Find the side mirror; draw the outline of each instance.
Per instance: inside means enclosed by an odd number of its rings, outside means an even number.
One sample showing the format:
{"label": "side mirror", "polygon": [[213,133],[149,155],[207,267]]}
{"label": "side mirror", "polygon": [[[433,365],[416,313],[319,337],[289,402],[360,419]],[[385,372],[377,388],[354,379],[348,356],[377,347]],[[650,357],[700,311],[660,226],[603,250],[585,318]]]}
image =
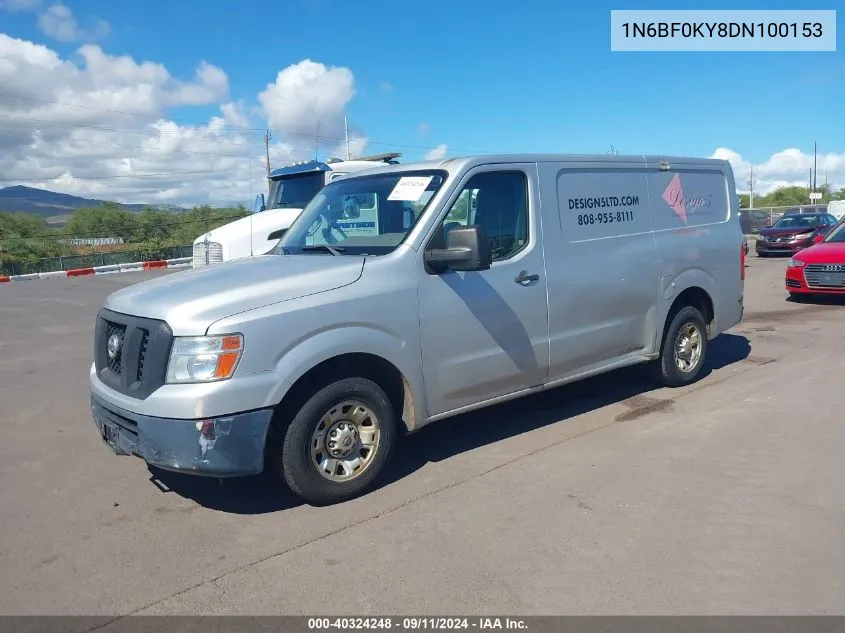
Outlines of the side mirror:
{"label": "side mirror", "polygon": [[258,213],[263,212],[266,208],[264,194],[258,194],[255,200],[254,207],[254,213]]}
{"label": "side mirror", "polygon": [[820,234],[815,235],[813,239],[813,243],[819,243],[824,239],[825,235],[820,233]]}
{"label": "side mirror", "polygon": [[425,262],[437,273],[447,270],[462,271],[479,271],[489,269],[492,263],[492,257],[489,240],[483,228],[475,225],[455,228],[448,232],[446,248],[435,248],[425,252]]}

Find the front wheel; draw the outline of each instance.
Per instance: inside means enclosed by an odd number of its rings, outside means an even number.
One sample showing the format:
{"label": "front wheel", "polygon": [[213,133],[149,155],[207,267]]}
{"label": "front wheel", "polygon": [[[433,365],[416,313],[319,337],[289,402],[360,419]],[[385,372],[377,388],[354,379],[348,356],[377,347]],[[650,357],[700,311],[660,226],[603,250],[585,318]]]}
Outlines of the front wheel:
{"label": "front wheel", "polygon": [[684,386],[696,380],[704,364],[708,343],[705,320],[699,310],[691,306],[686,306],[676,313],[666,331],[660,355],[654,366],[656,376],[665,386],[676,387]]}
{"label": "front wheel", "polygon": [[302,406],[289,425],[282,443],[280,459],[283,478],[293,492],[312,505],[326,505],[351,499],[365,493],[380,474],[391,457],[397,434],[396,415],[389,399],[382,388],[368,379],[355,377],[342,379],[323,387]]}

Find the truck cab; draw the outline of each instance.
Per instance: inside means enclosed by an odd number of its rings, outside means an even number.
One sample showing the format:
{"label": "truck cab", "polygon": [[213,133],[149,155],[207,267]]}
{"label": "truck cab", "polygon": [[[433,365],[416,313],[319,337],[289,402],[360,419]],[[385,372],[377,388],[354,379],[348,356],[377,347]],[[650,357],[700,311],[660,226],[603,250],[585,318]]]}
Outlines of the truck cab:
{"label": "truck cab", "polygon": [[[192,266],[196,268],[212,264],[265,254],[273,248],[305,207],[325,185],[349,173],[375,168],[380,164],[396,164],[400,153],[387,153],[348,160],[332,158],[324,162],[316,160],[298,162],[272,171],[268,176],[269,184],[267,199],[262,193],[257,196],[252,214],[216,228],[197,237],[193,244]],[[363,228],[378,231],[378,226],[371,224],[378,210],[367,206],[367,201],[346,201],[345,217],[348,227],[357,235]]]}

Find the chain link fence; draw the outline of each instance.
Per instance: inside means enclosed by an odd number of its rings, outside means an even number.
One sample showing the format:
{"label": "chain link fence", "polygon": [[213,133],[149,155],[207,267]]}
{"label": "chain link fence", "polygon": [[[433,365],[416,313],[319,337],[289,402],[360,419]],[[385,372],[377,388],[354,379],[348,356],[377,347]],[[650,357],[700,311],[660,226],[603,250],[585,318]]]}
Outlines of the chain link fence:
{"label": "chain link fence", "polygon": [[149,248],[142,250],[132,250],[69,256],[44,259],[32,262],[20,262],[0,261],[0,274],[7,275],[17,275],[68,270],[108,265],[122,264],[155,260],[173,259],[193,256],[192,245],[156,248]]}
{"label": "chain link fence", "polygon": [[796,205],[792,206],[763,207],[744,209],[740,209],[740,214],[743,233],[748,234],[757,234],[761,228],[773,225],[780,217],[786,213],[815,213],[827,211],[827,205]]}

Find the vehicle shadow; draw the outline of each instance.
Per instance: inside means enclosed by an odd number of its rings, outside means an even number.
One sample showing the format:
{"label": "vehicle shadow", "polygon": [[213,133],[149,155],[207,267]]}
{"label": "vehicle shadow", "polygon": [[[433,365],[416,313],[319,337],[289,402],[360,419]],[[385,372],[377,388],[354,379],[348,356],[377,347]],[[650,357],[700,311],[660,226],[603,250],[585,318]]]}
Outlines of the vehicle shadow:
{"label": "vehicle shadow", "polygon": [[[428,463],[444,461],[459,454],[567,420],[656,390],[659,386],[641,365],[621,369],[544,392],[431,424],[418,432],[401,439],[391,464],[381,478],[377,489],[390,485],[414,473]],[[164,492],[171,492],[194,501],[203,507],[228,513],[249,515],[275,512],[303,505],[302,501],[270,474],[220,481],[216,479],[179,474],[149,467],[152,482]],[[702,377],[745,359],[750,355],[751,347],[748,338],[735,334],[723,334],[711,341]],[[450,425],[449,433],[443,433],[443,425]]]}
{"label": "vehicle shadow", "polygon": [[828,295],[821,294],[805,297],[797,297],[789,296],[786,298],[786,302],[802,305],[840,306],[845,306],[845,295]]}

